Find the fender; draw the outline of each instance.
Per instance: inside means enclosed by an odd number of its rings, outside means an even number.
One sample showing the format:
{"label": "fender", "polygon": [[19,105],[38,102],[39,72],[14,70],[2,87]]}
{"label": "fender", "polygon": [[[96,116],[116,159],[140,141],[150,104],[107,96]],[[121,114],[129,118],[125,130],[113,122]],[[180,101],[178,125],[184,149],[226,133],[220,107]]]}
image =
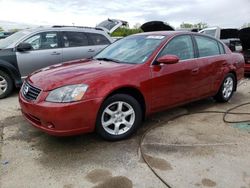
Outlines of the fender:
{"label": "fender", "polygon": [[17,87],[21,87],[22,83],[21,76],[19,70],[10,63],[6,61],[0,59],[0,70],[7,71],[8,75],[9,73],[14,82],[16,86]]}

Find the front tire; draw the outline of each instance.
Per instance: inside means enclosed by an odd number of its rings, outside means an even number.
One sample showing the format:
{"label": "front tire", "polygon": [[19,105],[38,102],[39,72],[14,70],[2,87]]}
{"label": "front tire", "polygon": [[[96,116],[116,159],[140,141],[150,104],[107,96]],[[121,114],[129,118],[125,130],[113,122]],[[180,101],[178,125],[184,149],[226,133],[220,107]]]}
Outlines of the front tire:
{"label": "front tire", "polygon": [[106,140],[115,141],[124,139],[129,137],[135,132],[142,122],[142,111],[141,107],[139,103],[136,99],[129,95],[123,94],[115,94],[105,100],[100,109],[97,117],[96,130],[99,135]]}
{"label": "front tire", "polygon": [[4,98],[8,96],[9,96],[13,89],[13,82],[10,76],[6,73],[0,70],[0,99]]}
{"label": "front tire", "polygon": [[234,75],[235,74],[229,73],[228,73],[224,79],[220,88],[218,92],[215,97],[214,97],[216,101],[221,102],[228,102],[231,98],[232,97],[234,92],[234,88],[236,87],[236,79]]}

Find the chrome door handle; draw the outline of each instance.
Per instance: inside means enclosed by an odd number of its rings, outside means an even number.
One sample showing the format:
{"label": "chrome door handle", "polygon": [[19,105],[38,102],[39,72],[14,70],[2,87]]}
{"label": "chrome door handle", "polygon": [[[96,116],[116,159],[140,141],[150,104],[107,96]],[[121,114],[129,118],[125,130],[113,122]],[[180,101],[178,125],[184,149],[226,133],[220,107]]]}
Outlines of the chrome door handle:
{"label": "chrome door handle", "polygon": [[95,52],[95,50],[93,49],[89,49],[88,52]]}
{"label": "chrome door handle", "polygon": [[196,68],[192,70],[192,74],[197,74],[199,72],[199,68]]}
{"label": "chrome door handle", "polygon": [[60,55],[62,53],[58,52],[55,52],[51,53],[51,55]]}

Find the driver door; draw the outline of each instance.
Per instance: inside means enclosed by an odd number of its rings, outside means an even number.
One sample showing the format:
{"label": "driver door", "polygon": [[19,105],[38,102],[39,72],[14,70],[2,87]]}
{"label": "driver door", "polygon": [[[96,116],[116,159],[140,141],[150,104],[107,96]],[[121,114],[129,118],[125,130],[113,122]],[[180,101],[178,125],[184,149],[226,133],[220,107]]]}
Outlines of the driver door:
{"label": "driver door", "polygon": [[186,102],[196,97],[196,90],[198,86],[199,81],[198,76],[198,71],[199,71],[197,62],[195,58],[194,49],[192,39],[190,35],[182,35],[174,38],[165,46],[158,56],[158,58],[167,55],[175,55],[179,57],[180,61],[175,64],[153,65],[151,69],[153,81],[152,82],[152,110],[157,111],[173,106]]}

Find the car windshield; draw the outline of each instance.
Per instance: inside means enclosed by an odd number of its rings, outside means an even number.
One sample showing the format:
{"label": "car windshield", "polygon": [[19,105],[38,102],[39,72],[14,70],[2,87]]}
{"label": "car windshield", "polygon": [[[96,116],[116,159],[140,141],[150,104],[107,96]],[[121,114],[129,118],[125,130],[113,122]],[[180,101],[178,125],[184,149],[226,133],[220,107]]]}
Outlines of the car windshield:
{"label": "car windshield", "polygon": [[30,33],[29,31],[20,31],[16,33],[12,35],[11,35],[8,37],[4,39],[0,40],[0,49],[4,49],[11,45],[12,44],[16,42],[21,38],[26,35]]}
{"label": "car windshield", "polygon": [[116,42],[112,44],[99,53],[98,55],[93,58],[96,59],[108,61],[113,61],[118,63],[122,63],[139,64],[144,63],[150,56],[153,52],[161,43],[165,38],[167,36],[157,35],[137,35],[133,36],[127,37]]}

